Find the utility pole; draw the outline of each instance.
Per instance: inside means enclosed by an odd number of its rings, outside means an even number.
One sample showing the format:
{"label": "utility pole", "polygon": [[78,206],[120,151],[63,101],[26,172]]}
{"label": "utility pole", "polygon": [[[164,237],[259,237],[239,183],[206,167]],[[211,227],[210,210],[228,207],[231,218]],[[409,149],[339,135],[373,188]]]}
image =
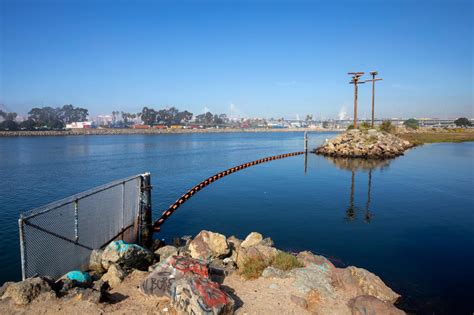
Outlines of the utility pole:
{"label": "utility pole", "polygon": [[355,130],[357,127],[357,106],[358,88],[358,84],[362,84],[366,82],[362,81],[359,81],[361,76],[365,73],[363,72],[350,72],[347,74],[352,75],[352,81],[348,83],[353,84],[354,84],[354,121],[353,125]]}
{"label": "utility pole", "polygon": [[375,86],[375,81],[379,81],[383,79],[381,78],[375,78],[375,76],[379,73],[376,71],[371,71],[370,74],[372,75],[372,79],[371,80],[367,80],[364,82],[372,82],[372,122],[371,127],[374,128],[374,104]]}

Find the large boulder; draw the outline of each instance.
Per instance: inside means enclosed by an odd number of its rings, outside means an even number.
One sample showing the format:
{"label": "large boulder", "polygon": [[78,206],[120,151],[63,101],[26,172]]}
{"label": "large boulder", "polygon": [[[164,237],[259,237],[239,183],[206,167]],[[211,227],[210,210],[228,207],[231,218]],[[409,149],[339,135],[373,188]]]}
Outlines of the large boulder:
{"label": "large boulder", "polygon": [[331,271],[335,269],[335,266],[326,258],[324,256],[316,255],[309,251],[303,251],[299,253],[298,253],[296,257],[299,262],[300,262],[306,267],[313,265],[319,266],[321,268],[326,270]]}
{"label": "large boulder", "polygon": [[155,256],[158,257],[158,258],[160,262],[166,260],[168,257],[179,254],[178,253],[178,248],[174,247],[176,246],[167,245],[165,246],[160,248],[154,252]]}
{"label": "large boulder", "polygon": [[101,280],[108,283],[108,285],[112,288],[114,288],[118,286],[123,280],[126,276],[126,274],[119,265],[113,264],[111,264],[107,272],[102,276]]}
{"label": "large boulder", "polygon": [[221,234],[207,231],[203,230],[189,243],[189,249],[191,257],[197,259],[210,260],[216,258],[224,258],[230,253],[230,249],[229,245],[225,236]]}
{"label": "large boulder", "polygon": [[239,269],[243,267],[247,260],[252,259],[256,259],[264,261],[269,264],[275,258],[278,253],[277,249],[269,246],[259,245],[250,247],[246,248],[247,247],[241,247],[238,253],[236,262]]}
{"label": "large boulder", "polygon": [[0,300],[1,298],[7,289],[10,285],[14,284],[14,282],[12,282],[8,281],[4,283],[0,288]]}
{"label": "large boulder", "polygon": [[342,269],[341,269],[338,277],[346,291],[359,292],[359,295],[368,295],[373,296],[384,302],[395,303],[400,296],[390,288],[376,275],[362,268],[359,268],[352,266]]}
{"label": "large boulder", "polygon": [[87,301],[91,303],[95,303],[96,304],[101,302],[102,301],[104,292],[102,291],[91,288],[85,288],[75,287],[69,291],[67,295],[62,298],[67,299],[74,301]]}
{"label": "large boulder", "polygon": [[227,238],[231,253],[230,257],[226,258],[228,262],[227,263],[233,262],[231,263],[236,264],[238,252],[239,252],[241,246],[242,240],[239,239],[234,236],[231,236]]}
{"label": "large boulder", "polygon": [[262,273],[262,277],[267,278],[285,278],[287,274],[286,272],[280,269],[270,266],[269,266],[265,268]]}
{"label": "large boulder", "polygon": [[307,267],[301,268],[296,268],[288,272],[288,277],[294,278],[294,287],[300,292],[306,294],[313,290],[318,292],[321,297],[326,298],[334,295],[334,289],[331,274],[328,270],[323,269],[316,265],[312,265]]}
{"label": "large boulder", "polygon": [[89,270],[93,271],[99,274],[101,274],[105,272],[106,271],[102,265],[102,260],[103,250],[99,249],[95,249],[91,252],[89,262]]}
{"label": "large boulder", "polygon": [[257,245],[261,242],[262,242],[263,238],[262,234],[261,234],[257,232],[251,232],[245,239],[241,244],[241,247],[245,247],[246,248]]}
{"label": "large boulder", "polygon": [[219,284],[203,277],[194,275],[177,280],[174,284],[173,294],[171,298],[173,305],[178,312],[178,314],[212,314],[227,315],[233,314],[234,305],[234,301],[228,294],[221,290]]}
{"label": "large boulder", "polygon": [[164,261],[157,264],[153,271],[143,281],[140,286],[140,290],[144,293],[149,295],[164,296],[171,297],[172,284],[177,280],[183,278],[187,274],[193,274],[208,278],[209,274],[209,270],[207,265],[204,261],[182,256],[170,256]]}
{"label": "large boulder", "polygon": [[148,275],[140,285],[140,290],[147,295],[152,295],[162,297],[169,297],[179,314],[232,314],[234,302],[232,298],[225,293],[220,287],[218,283],[214,282],[209,279],[209,271],[206,263],[202,261],[187,257],[177,256],[171,256],[157,267],[153,272]]}
{"label": "large boulder", "polygon": [[378,315],[376,314],[385,315],[402,315],[406,313],[398,309],[390,303],[382,301],[373,296],[367,295],[362,295],[350,300],[348,304],[350,308],[353,315],[364,315],[371,314]]}
{"label": "large boulder", "polygon": [[153,252],[138,245],[134,244],[128,244],[120,240],[109,243],[105,248],[102,254],[101,261],[103,267],[106,271],[113,264],[119,265],[124,271],[128,272],[134,269],[147,270],[148,266],[152,264],[154,257]]}
{"label": "large boulder", "polygon": [[36,298],[41,294],[46,293],[51,293],[52,289],[48,281],[42,278],[39,277],[35,278],[29,278],[23,281],[15,283],[10,284],[6,289],[1,299],[11,298],[14,303],[20,305],[24,305],[28,304]]}

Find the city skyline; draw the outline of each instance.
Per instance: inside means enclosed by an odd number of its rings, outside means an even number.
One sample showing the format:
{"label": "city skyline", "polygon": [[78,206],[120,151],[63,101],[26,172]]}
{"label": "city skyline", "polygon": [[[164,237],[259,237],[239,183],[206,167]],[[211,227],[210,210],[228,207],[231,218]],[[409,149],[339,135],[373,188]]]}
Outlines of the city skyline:
{"label": "city skyline", "polygon": [[[94,116],[117,110],[136,113],[146,106],[158,108],[172,106],[189,110],[196,115],[208,110],[214,113],[233,113],[241,117],[290,118],[310,114],[322,118],[338,118],[343,111],[352,116],[353,92],[346,73],[352,71],[365,71],[364,79],[369,79],[368,71],[377,70],[384,79],[377,87],[375,117],[425,117],[450,118],[473,115],[472,66],[472,3],[468,1],[368,2],[327,4],[320,2],[251,2],[223,3],[209,2],[153,3],[145,1],[134,2],[96,2],[12,1],[8,0],[1,3],[1,39],[2,55],[0,83],[0,101],[6,109],[25,115],[31,107],[71,104],[89,109],[90,114]],[[359,118],[370,117],[371,90],[367,85],[359,88]]]}

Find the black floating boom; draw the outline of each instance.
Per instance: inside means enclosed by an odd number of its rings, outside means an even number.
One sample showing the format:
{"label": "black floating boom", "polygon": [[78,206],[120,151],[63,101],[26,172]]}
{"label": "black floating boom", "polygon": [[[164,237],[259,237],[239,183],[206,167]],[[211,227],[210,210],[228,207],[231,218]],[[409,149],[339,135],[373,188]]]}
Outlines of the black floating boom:
{"label": "black floating boom", "polygon": [[288,153],[264,158],[236,166],[216,174],[204,180],[189,190],[179,198],[176,202],[169,206],[169,207],[154,224],[154,231],[159,232],[162,224],[175,212],[183,203],[189,199],[196,193],[205,187],[214,182],[228,175],[249,167],[266,162],[299,155],[305,154],[304,150],[298,152]]}

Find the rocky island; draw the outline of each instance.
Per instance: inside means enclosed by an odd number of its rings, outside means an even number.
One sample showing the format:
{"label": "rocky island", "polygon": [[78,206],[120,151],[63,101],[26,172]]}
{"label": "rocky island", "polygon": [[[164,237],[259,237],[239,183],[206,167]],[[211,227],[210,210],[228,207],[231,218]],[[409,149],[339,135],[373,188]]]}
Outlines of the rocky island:
{"label": "rocky island", "polygon": [[326,140],[326,143],[314,150],[314,153],[326,156],[353,158],[382,159],[393,158],[397,156],[403,155],[406,150],[414,146],[413,144],[394,135],[387,132],[381,131],[374,129],[365,130],[353,129],[342,134],[331,140]]}
{"label": "rocky island", "polygon": [[111,242],[102,250],[94,250],[91,255],[87,271],[73,270],[59,279],[44,277],[30,278],[17,283],[7,282],[0,289],[0,312],[4,314],[19,313],[39,313],[43,314],[76,313],[101,314],[105,313],[184,314],[283,314],[405,314],[393,305],[401,296],[388,287],[379,277],[364,269],[352,266],[339,268],[326,258],[308,251],[289,253],[276,249],[271,238],[264,238],[260,233],[252,232],[243,240],[208,231],[201,231],[195,238],[183,237],[175,239],[172,244],[167,245],[162,241],[157,240],[150,249],[118,241]]}

